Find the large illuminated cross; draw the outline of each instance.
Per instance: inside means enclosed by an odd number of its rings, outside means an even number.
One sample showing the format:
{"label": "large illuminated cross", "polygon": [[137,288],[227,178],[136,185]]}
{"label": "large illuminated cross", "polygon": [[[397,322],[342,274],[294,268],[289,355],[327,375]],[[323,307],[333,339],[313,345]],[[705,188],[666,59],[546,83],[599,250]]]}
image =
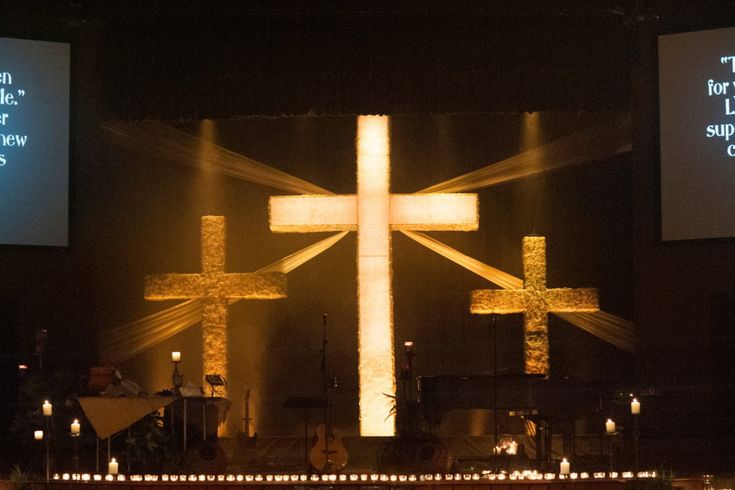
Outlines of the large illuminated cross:
{"label": "large illuminated cross", "polygon": [[524,287],[520,289],[505,289],[473,290],[471,298],[471,312],[477,314],[497,314],[524,313],[524,366],[526,374],[536,374],[549,375],[549,369],[548,312],[595,312],[599,310],[597,290],[592,288],[562,288],[546,289],[546,246],[545,237],[523,237],[523,253]]}
{"label": "large illuminated cross", "polygon": [[[278,299],[286,296],[286,274],[279,272],[242,273],[225,273],[225,264],[226,222],[224,216],[203,216],[201,222],[201,254],[202,272],[194,274],[180,274],[176,273],[146,276],[145,281],[145,299],[152,300],[187,299],[196,299],[202,301],[203,374],[218,374],[227,378],[227,307],[231,301],[241,299]],[[227,391],[225,385],[222,396],[227,396]]]}
{"label": "large illuminated cross", "polygon": [[381,116],[362,116],[358,119],[357,150],[357,195],[323,195],[275,196],[270,198],[270,228],[276,232],[311,232],[356,230],[358,235],[358,303],[359,325],[358,332],[360,408],[360,433],[364,436],[389,436],[395,433],[395,421],[386,409],[386,394],[395,393],[395,362],[394,358],[391,269],[391,230],[446,230],[467,231],[476,230],[478,226],[477,194],[389,194],[390,159],[389,138],[389,118]]}

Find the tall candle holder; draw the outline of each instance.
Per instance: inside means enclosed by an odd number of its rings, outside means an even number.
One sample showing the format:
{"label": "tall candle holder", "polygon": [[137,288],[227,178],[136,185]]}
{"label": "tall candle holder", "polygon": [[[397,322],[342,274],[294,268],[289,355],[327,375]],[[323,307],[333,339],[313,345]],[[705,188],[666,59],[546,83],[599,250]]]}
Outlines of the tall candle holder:
{"label": "tall candle holder", "polygon": [[50,454],[51,422],[53,411],[53,405],[47,400],[45,400],[42,406],[42,412],[45,419],[46,427],[44,440],[45,444],[45,475],[47,485],[50,480]]}
{"label": "tall candle holder", "polygon": [[605,424],[606,432],[609,439],[609,462],[610,466],[609,470],[611,474],[614,470],[614,437],[617,433],[616,428],[616,424],[612,419],[608,418]]}
{"label": "tall candle holder", "polygon": [[174,365],[174,369],[172,375],[172,381],[173,389],[175,396],[180,397],[181,395],[180,390],[183,384],[183,376],[178,369],[178,365],[181,360],[181,352],[175,351],[171,353],[171,358]]}
{"label": "tall candle holder", "polygon": [[[34,438],[34,440],[38,443],[42,442],[45,444],[44,438],[45,439],[43,430],[35,430],[33,434]],[[43,456],[42,455],[43,465],[47,464]]]}
{"label": "tall candle holder", "polygon": [[403,376],[404,390],[404,395],[407,401],[411,401],[413,394],[413,371],[412,360],[415,356],[413,349],[413,341],[404,341],[404,356],[406,360]]}
{"label": "tall candle holder", "polygon": [[81,427],[78,419],[74,419],[70,426],[70,436],[72,437],[74,454],[73,458],[74,464],[74,469],[75,473],[79,474],[79,454],[78,441],[81,434]]}
{"label": "tall candle holder", "polygon": [[636,478],[639,470],[639,441],[640,435],[638,421],[639,415],[640,417],[641,406],[640,402],[634,397],[631,402],[631,414],[633,418],[634,426],[633,434],[634,444],[634,465]]}

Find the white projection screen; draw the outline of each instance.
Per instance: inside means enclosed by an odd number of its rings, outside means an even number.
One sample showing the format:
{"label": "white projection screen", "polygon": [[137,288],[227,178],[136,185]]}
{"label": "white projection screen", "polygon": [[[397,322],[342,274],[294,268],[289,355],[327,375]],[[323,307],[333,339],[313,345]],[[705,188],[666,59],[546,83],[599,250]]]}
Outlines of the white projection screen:
{"label": "white projection screen", "polygon": [[661,200],[661,236],[663,241],[735,237],[735,27],[704,31],[662,35],[658,39],[660,126]]}
{"label": "white projection screen", "polygon": [[0,245],[68,246],[69,199],[70,48],[68,43],[6,38],[0,38]]}

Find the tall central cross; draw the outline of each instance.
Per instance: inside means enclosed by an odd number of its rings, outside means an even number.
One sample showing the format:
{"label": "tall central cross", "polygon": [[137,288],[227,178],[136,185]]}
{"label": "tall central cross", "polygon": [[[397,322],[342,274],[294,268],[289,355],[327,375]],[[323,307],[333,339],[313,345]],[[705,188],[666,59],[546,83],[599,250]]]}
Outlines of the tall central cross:
{"label": "tall central cross", "polygon": [[362,116],[358,118],[357,151],[357,195],[325,195],[275,196],[270,198],[270,227],[273,232],[312,232],[356,230],[358,235],[358,304],[359,326],[358,331],[360,408],[360,433],[364,436],[389,436],[395,433],[395,421],[386,408],[386,394],[395,393],[395,362],[394,355],[391,268],[391,230],[446,230],[467,231],[476,230],[478,226],[477,194],[390,194],[389,187],[390,162],[389,118],[381,116]]}
{"label": "tall central cross", "polygon": [[[145,300],[196,299],[202,301],[203,374],[218,374],[227,378],[227,307],[232,300],[245,299],[277,299],[286,297],[286,275],[280,272],[248,273],[225,273],[225,264],[226,222],[224,216],[203,216],[201,222],[201,254],[202,272],[194,274],[179,274],[175,273],[149,276],[145,277]],[[223,396],[227,395],[225,385]]]}
{"label": "tall central cross", "polygon": [[471,312],[477,314],[497,314],[524,313],[524,366],[526,374],[536,374],[549,375],[549,369],[548,312],[594,312],[599,310],[597,289],[583,288],[578,289],[564,288],[546,289],[546,243],[544,237],[523,237],[523,248],[524,289],[492,290],[473,290],[471,298]]}

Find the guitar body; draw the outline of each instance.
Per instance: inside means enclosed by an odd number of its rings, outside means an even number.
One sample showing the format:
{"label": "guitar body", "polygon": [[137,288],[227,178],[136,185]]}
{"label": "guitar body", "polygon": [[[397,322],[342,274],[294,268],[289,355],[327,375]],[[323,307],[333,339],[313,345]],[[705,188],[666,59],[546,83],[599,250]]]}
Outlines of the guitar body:
{"label": "guitar body", "polygon": [[326,473],[337,472],[342,470],[347,464],[348,458],[348,454],[341,440],[341,436],[333,430],[327,430],[326,424],[320,424],[316,429],[316,440],[309,453],[309,459],[312,466],[317,470]]}

